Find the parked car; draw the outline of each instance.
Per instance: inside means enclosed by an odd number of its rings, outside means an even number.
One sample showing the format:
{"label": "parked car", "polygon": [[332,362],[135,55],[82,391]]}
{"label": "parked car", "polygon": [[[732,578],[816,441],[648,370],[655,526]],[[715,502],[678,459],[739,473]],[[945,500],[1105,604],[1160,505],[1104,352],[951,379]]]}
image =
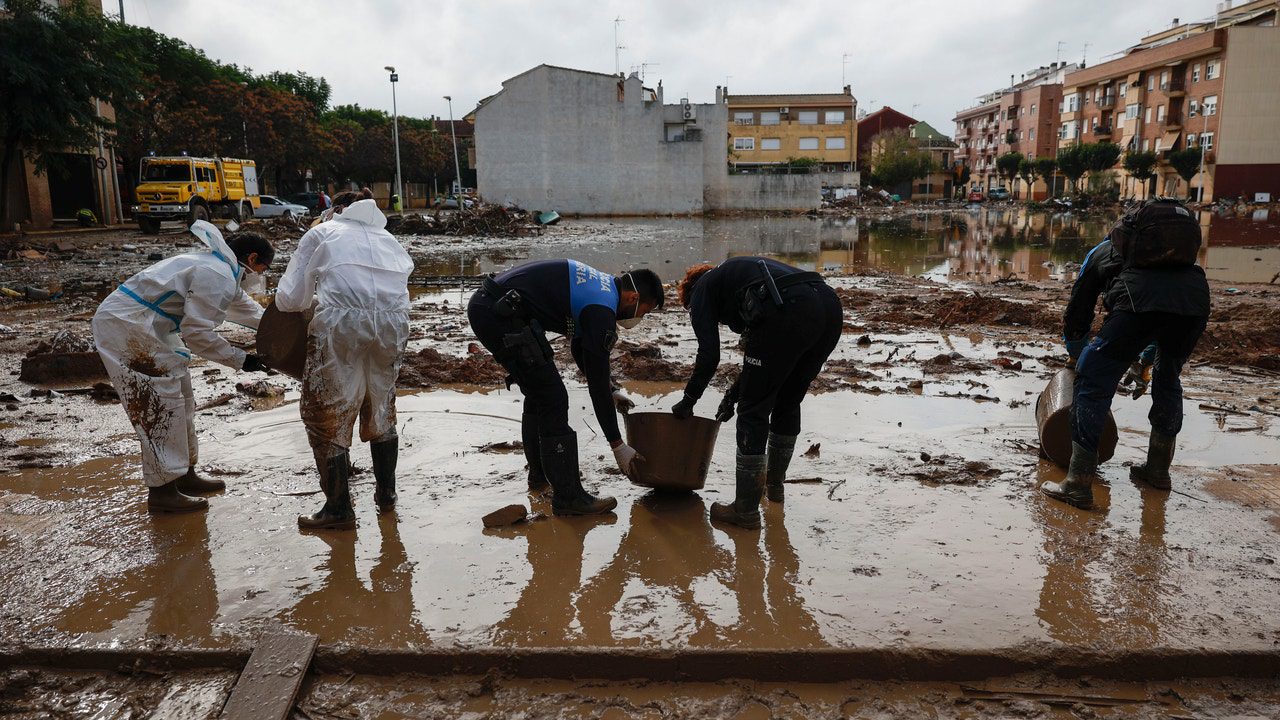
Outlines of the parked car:
{"label": "parked car", "polygon": [[314,212],[319,204],[319,192],[307,191],[292,194],[285,198],[288,202],[296,204],[302,205],[310,211]]}
{"label": "parked car", "polygon": [[[459,206],[457,196],[451,195],[447,197],[437,196],[435,206],[439,208],[450,209],[457,209]],[[475,203],[474,199],[463,195],[462,201],[466,209],[474,207]]]}
{"label": "parked car", "polygon": [[260,204],[254,211],[254,217],[258,218],[279,217],[277,216],[290,217],[297,216],[304,217],[309,214],[309,208],[300,204],[286,201],[270,195],[260,195]]}
{"label": "parked car", "polygon": [[966,198],[968,202],[984,202],[985,197],[982,191],[975,188],[976,189],[971,189]]}
{"label": "parked car", "polygon": [[1011,196],[1009,190],[1003,187],[997,187],[990,190],[987,194],[988,199],[993,200],[1008,200]]}

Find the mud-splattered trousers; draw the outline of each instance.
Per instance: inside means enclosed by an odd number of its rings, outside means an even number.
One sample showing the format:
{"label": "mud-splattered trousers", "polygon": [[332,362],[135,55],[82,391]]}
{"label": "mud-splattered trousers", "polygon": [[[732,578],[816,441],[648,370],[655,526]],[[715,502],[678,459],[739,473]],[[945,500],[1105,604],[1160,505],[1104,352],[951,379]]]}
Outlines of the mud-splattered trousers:
{"label": "mud-splattered trousers", "polygon": [[360,439],[364,442],[382,442],[396,438],[395,386],[409,334],[409,321],[407,308],[383,311],[321,305],[309,325],[306,363],[302,385],[300,412],[314,455],[319,463],[349,450],[356,421],[360,421]]}
{"label": "mud-splattered trousers", "polygon": [[797,436],[801,428],[801,404],[811,384],[838,343],[843,329],[843,312],[839,299],[831,288],[820,282],[790,286],[782,291],[783,307],[744,331],[742,343],[744,358],[743,369],[733,390],[737,395],[737,443],[739,452],[745,455],[761,455],[765,453],[769,432],[785,436]]}
{"label": "mud-splattered trousers", "polygon": [[1096,452],[1113,397],[1124,373],[1149,343],[1157,347],[1150,390],[1153,405],[1148,416],[1154,431],[1171,437],[1179,433],[1183,421],[1181,371],[1206,326],[1206,318],[1162,312],[1131,312],[1112,311],[1105,320],[1100,331],[1083,350],[1077,362],[1077,373],[1072,410],[1072,440],[1088,450]]}
{"label": "mud-splattered trousers", "polygon": [[194,426],[194,400],[188,364],[193,354],[238,370],[243,366],[246,353],[230,344],[214,330],[226,320],[256,328],[263,309],[240,289],[238,264],[215,228],[207,223],[197,223],[192,230],[215,251],[174,256],[147,268],[126,281],[103,301],[91,321],[95,344],[125,410],[141,442],[144,483],[151,487],[159,487],[185,474],[198,460],[197,436]]}

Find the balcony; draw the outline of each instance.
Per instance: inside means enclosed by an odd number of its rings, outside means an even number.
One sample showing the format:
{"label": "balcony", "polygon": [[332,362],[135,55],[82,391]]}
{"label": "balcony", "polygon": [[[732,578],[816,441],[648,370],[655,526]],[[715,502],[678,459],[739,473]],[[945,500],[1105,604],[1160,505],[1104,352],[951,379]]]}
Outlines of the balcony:
{"label": "balcony", "polygon": [[1167,82],[1160,84],[1160,90],[1170,97],[1180,97],[1185,96],[1185,79],[1180,78],[1174,78]]}
{"label": "balcony", "polygon": [[1114,107],[1116,103],[1116,97],[1113,95],[1107,95],[1098,100],[1098,107],[1101,109],[1109,109]]}
{"label": "balcony", "polygon": [[1172,114],[1167,115],[1164,120],[1160,121],[1160,128],[1165,131],[1176,130],[1180,130],[1182,127],[1182,117],[1180,113],[1176,114],[1170,113]]}
{"label": "balcony", "polygon": [[1112,136],[1113,128],[1109,125],[1095,125],[1092,129],[1092,133],[1096,138],[1103,139],[1108,139]]}

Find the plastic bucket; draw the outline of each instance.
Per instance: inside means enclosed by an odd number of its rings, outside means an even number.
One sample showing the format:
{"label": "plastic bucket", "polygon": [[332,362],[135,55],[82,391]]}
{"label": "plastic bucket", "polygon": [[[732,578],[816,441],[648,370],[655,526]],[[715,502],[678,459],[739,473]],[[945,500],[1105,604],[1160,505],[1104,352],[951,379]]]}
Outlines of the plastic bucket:
{"label": "plastic bucket", "polygon": [[704,486],[720,423],[714,420],[695,416],[682,419],[666,412],[635,412],[624,415],[627,442],[645,458],[638,466],[631,480],[638,485],[663,490],[695,491]]}
{"label": "plastic bucket", "polygon": [[256,349],[269,367],[298,379],[302,378],[305,366],[308,327],[312,312],[284,312],[277,309],[273,301],[265,310],[260,322],[256,338]]}
{"label": "plastic bucket", "polygon": [[[1070,368],[1064,368],[1055,374],[1037,400],[1035,411],[1041,452],[1042,456],[1065,468],[1069,465],[1072,450],[1071,409],[1076,372]],[[1104,462],[1113,457],[1118,440],[1118,431],[1113,415],[1109,412],[1101,435],[1098,451],[1098,462]]]}

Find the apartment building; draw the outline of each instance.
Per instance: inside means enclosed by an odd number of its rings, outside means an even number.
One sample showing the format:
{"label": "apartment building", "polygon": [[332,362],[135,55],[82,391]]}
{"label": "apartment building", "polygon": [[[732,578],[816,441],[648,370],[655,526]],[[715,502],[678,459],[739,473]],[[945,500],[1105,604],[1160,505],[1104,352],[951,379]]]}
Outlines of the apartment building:
{"label": "apartment building", "polygon": [[860,170],[869,166],[873,140],[881,133],[896,129],[908,130],[919,121],[886,105],[857,121],[857,163]]}
{"label": "apartment building", "polygon": [[[1259,0],[1235,6],[1224,1],[1213,18],[1191,23],[1172,22],[1170,28],[1148,36],[1112,60],[1070,73],[1064,81],[1058,147],[1081,143],[1114,142],[1127,151],[1152,151],[1160,156],[1155,192],[1162,195],[1187,194],[1175,170],[1166,161],[1170,152],[1192,147],[1201,149],[1203,171],[1191,180],[1191,195],[1204,198],[1251,196],[1259,191],[1280,197],[1280,80],[1280,30],[1277,26],[1278,0]],[[1117,168],[1124,193],[1144,197],[1148,189],[1142,184],[1126,182],[1124,170]]]}
{"label": "apartment building", "polygon": [[[958,112],[955,117],[956,161],[968,167],[971,174],[969,185],[985,191],[1005,185],[1005,180],[999,176],[995,159],[1008,152],[1018,152],[1030,158],[1055,156],[1058,144],[1060,106],[1064,79],[1071,72],[1079,68],[1078,64],[1055,62],[1029,71],[1017,79],[1011,76],[1009,86],[989,93],[979,98],[978,104]],[[1032,190],[1032,198],[1038,198],[1047,195],[1047,185],[1041,180]]]}
{"label": "apartment building", "polygon": [[739,170],[756,170],[785,163],[791,158],[813,158],[820,162],[822,170],[829,172],[848,172],[855,169],[857,145],[856,101],[848,85],[840,93],[741,95],[728,95],[729,127],[729,162]]}

